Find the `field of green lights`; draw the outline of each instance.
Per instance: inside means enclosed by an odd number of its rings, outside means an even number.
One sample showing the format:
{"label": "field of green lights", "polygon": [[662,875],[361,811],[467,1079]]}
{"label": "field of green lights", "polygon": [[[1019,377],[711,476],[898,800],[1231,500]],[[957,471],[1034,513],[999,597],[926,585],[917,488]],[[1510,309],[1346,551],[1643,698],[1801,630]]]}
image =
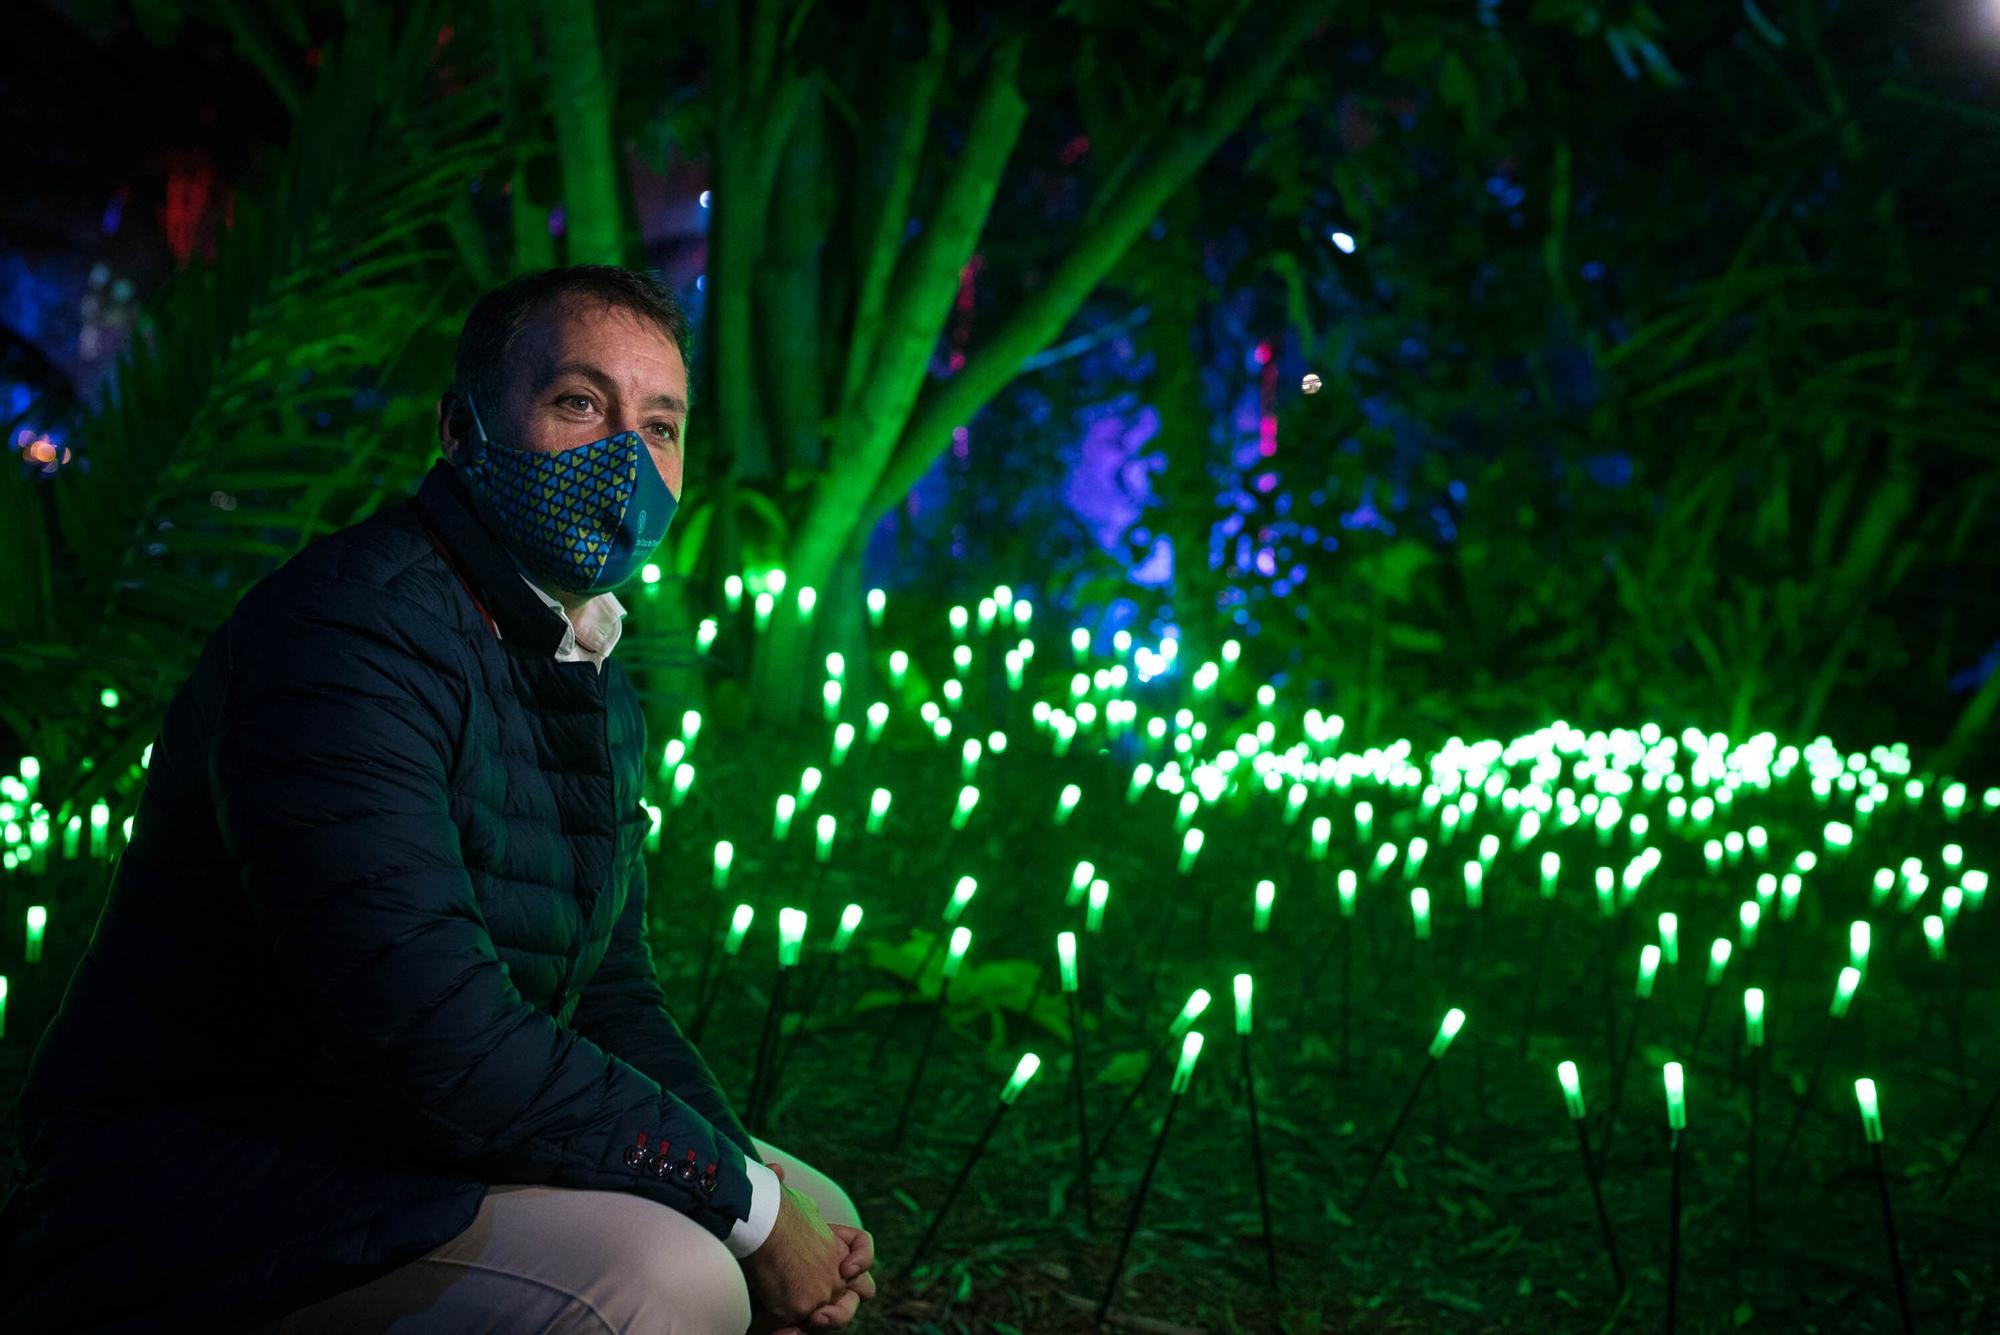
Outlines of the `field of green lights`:
{"label": "field of green lights", "polygon": [[[1522,736],[1413,741],[1348,733],[1338,684],[1261,681],[1239,644],[1092,638],[999,589],[969,607],[906,606],[869,594],[867,652],[823,657],[813,728],[754,729],[653,698],[652,948],[673,1006],[756,1130],[842,1180],[877,1238],[882,1289],[859,1328],[919,1331],[1209,1330],[1990,1330],[2000,1318],[2000,1133],[1989,1128],[2000,1083],[1987,874],[2000,855],[2000,790],[1925,771],[1894,738],[1726,736],[1687,720],[1556,720]],[[4,1062],[10,1089],[89,935],[144,775],[141,762],[104,799],[80,808],[27,761],[5,783]],[[811,622],[827,610],[774,572],[731,582],[697,643],[712,686],[779,617]]]}

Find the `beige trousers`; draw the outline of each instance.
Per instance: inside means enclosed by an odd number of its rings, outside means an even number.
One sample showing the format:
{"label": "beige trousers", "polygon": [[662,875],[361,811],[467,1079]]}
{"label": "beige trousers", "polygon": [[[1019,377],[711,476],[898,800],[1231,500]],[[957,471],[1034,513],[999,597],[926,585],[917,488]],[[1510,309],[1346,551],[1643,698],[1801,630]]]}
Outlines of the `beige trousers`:
{"label": "beige trousers", "polygon": [[[741,1266],[717,1237],[670,1207],[630,1193],[515,1184],[490,1187],[470,1228],[445,1244],[386,1275],[296,1311],[258,1330],[259,1335],[585,1335],[744,1335],[753,1316]],[[786,1184],[813,1198],[827,1222],[859,1226],[859,1216],[849,1196],[826,1175],[757,1138],[762,1161],[783,1164]]]}

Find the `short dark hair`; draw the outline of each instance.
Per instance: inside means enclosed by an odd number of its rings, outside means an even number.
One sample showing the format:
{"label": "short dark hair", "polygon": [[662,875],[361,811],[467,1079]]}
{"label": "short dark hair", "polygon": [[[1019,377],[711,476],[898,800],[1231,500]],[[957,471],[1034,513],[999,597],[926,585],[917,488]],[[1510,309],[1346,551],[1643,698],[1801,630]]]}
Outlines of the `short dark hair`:
{"label": "short dark hair", "polygon": [[[654,324],[674,345],[688,364],[689,332],[687,317],[670,290],[652,273],[604,264],[579,264],[522,274],[481,295],[468,313],[457,341],[454,375],[458,392],[470,391],[482,405],[497,404],[509,355],[530,323],[559,303],[579,301],[603,310],[620,308]],[[482,406],[482,416],[490,422],[492,408]]]}

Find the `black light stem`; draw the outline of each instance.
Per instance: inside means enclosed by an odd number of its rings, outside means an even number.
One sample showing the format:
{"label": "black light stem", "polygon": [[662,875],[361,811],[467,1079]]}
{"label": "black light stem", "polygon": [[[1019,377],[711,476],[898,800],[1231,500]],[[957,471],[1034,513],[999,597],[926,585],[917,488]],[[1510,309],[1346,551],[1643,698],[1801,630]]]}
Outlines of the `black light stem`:
{"label": "black light stem", "polygon": [[1792,1121],[1774,1164],[1774,1175],[1782,1176],[1791,1151],[1815,1099],[1831,1046],[1836,1022],[1830,1012],[1821,1030],[1821,1040],[1806,1085],[1803,1098],[1799,1101]]}
{"label": "black light stem", "polygon": [[746,1128],[759,1135],[764,1128],[764,1114],[770,1091],[771,1077],[769,1066],[774,1058],[774,1043],[781,1030],[784,1003],[792,968],[781,966],[778,970],[757,1051],[751,1091],[747,1104]]}
{"label": "black light stem", "polygon": [[1754,1246],[1760,1241],[1759,1208],[1760,1082],[1759,1075],[1761,1047],[1749,1046],[1748,1057],[1749,1134],[1747,1162],[1747,1189],[1748,1193],[1749,1241]]}
{"label": "black light stem", "polygon": [[1940,1201],[1948,1193],[1960,1169],[1972,1153],[1982,1134],[1994,1118],[1996,1109],[2000,1107],[2000,1088],[1997,1088],[1968,1133],[1956,1157],[1942,1179],[1937,1194]]}
{"label": "black light stem", "polygon": [[689,1038],[694,1043],[699,1045],[712,1009],[724,986],[731,966],[736,955],[725,953],[716,968],[715,974],[707,993],[700,1001]]}
{"label": "black light stem", "polygon": [[1066,996],[1072,1035],[1073,1067],[1073,1091],[1077,1115],[1078,1135],[1077,1144],[1079,1168],[1078,1180],[1083,1202],[1086,1228],[1095,1231],[1087,1110],[1083,1075],[1085,1064],[1081,1007],[1078,992],[1067,992]]}
{"label": "black light stem", "polygon": [[1671,1134],[1671,1158],[1669,1224],[1669,1253],[1667,1283],[1666,1328],[1670,1335],[1676,1329],[1680,1264],[1680,1237],[1682,1149],[1682,1134],[1676,1131]]}
{"label": "black light stem", "polygon": [[996,1105],[990,1118],[965,1159],[925,1233],[914,1249],[901,1274],[901,1279],[906,1280],[923,1258],[937,1234],[944,1218],[988,1144],[1009,1104],[1001,1102]]}
{"label": "black light stem", "polygon": [[1173,1041],[1171,1034],[1157,1046],[1143,1074],[1129,1089],[1125,1098],[1086,1158],[1084,1167],[1086,1172],[1103,1154],[1120,1124],[1163,1061]]}
{"label": "black light stem", "polygon": [[1544,907],[1542,929],[1539,936],[1524,1007],[1518,1044],[1518,1054],[1523,1060],[1527,1057],[1531,1031],[1538,1007],[1538,1002],[1546,964],[1547,953],[1554,923],[1554,915]]}
{"label": "black light stem", "polygon": [[1262,1224],[1262,1238],[1266,1256],[1268,1281],[1274,1293],[1278,1287],[1277,1262],[1271,1224],[1264,1155],[1262,1150],[1257,1097],[1251,1055],[1251,1034],[1240,1034],[1239,1048],[1242,1075],[1249,1118],[1251,1149]]}
{"label": "black light stem", "polygon": [[1879,1193],[1886,1239],[1904,1335],[1913,1335],[1914,1327],[1909,1301],[1906,1278],[1900,1255],[1900,1250],[1881,1145],[1880,1141],[1871,1141],[1870,1145]]}
{"label": "black light stem", "polygon": [[1577,1132],[1582,1159],[1593,1202],[1614,1280],[1616,1293],[1621,1294],[1625,1291],[1626,1283],[1611,1222],[1602,1196],[1597,1164],[1591,1150],[1586,1119],[1579,1117],[1573,1119]]}
{"label": "black light stem", "polygon": [[947,1002],[950,979],[941,980],[941,989],[936,1003],[930,1010],[914,1068],[903,1096],[890,1142],[892,1148],[900,1147],[907,1133],[909,1118],[916,1092],[924,1075],[938,1025]]}
{"label": "black light stem", "polygon": [[1607,1114],[1603,1140],[1597,1152],[1600,1168],[1608,1162],[1608,1155],[1614,1135],[1629,1066],[1635,1051],[1637,1040],[1649,998],[1637,998],[1614,1076],[1612,1097]]}
{"label": "black light stem", "polygon": [[1361,1187],[1348,1213],[1353,1214],[1365,1199],[1378,1175],[1384,1161],[1414,1107],[1427,1079],[1438,1063],[1436,1057],[1427,1055],[1426,1060],[1390,1129],[1379,1147]]}
{"label": "black light stem", "polygon": [[1175,1093],[1171,1098],[1159,1133],[1156,1138],[1140,1181],[1119,1245],[1109,1281],[1096,1312],[1096,1321],[1100,1326],[1106,1318],[1121,1275],[1130,1246],[1150,1190],[1151,1183],[1182,1095]]}

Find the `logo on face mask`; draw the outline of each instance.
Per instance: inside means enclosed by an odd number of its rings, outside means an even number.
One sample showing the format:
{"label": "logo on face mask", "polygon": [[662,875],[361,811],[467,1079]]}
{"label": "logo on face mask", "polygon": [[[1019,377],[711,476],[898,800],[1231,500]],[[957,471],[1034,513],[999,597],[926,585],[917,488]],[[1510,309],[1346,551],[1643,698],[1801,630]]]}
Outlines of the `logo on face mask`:
{"label": "logo on face mask", "polygon": [[630,431],[561,451],[539,452],[498,444],[489,438],[470,395],[465,395],[475,433],[456,453],[459,474],[499,520],[514,554],[529,571],[572,593],[595,594],[617,588],[637,572],[664,538],[677,504],[639,434]]}

